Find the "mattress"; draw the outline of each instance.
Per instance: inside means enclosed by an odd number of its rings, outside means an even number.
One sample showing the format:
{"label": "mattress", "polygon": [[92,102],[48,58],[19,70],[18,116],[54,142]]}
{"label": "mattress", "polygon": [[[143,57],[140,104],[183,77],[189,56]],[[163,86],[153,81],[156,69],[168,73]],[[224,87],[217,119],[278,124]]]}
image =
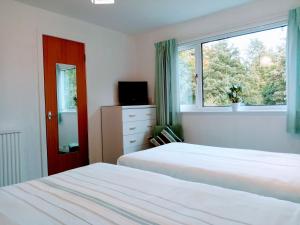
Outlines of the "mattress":
{"label": "mattress", "polygon": [[148,150],[122,156],[117,163],[121,165],[146,170],[163,174],[190,181],[204,183],[253,193],[257,194],[300,203],[300,155],[280,153],[275,153],[259,151],[227,148],[214,147],[181,143],[174,143],[165,145]]}
{"label": "mattress", "polygon": [[230,190],[203,184],[184,181],[163,175],[125,167],[105,164],[96,164],[41,179],[0,189],[0,224],[11,225],[52,225],[63,224],[67,225],[96,224],[143,224],[147,225],[161,224],[166,225],[171,224],[190,225],[194,224],[207,225],[299,225],[300,219],[300,205],[298,204],[243,192]]}

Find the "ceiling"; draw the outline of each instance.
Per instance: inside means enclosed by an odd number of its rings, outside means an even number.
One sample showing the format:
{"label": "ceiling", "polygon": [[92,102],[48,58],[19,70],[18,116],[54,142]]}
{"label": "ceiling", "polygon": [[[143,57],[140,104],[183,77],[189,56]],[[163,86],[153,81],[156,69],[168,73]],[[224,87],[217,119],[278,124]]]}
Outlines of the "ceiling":
{"label": "ceiling", "polygon": [[115,0],[115,5],[94,5],[88,0],[17,0],[17,1],[65,15],[76,18],[108,28],[126,33],[133,34],[144,32],[165,26],[186,21],[210,14],[215,12],[237,6],[251,1],[253,0]]}

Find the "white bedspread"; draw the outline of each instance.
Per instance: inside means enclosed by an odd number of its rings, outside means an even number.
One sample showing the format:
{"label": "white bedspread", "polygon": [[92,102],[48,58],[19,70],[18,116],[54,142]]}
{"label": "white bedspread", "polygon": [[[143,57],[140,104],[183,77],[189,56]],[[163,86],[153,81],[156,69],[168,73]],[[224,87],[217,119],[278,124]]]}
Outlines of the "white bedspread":
{"label": "white bedspread", "polygon": [[166,225],[170,224],[187,225],[197,224],[202,225],[300,225],[300,205],[293,203],[255,195],[248,193],[230,190],[198,183],[184,181],[162,175],[124,167],[104,164],[96,164],[90,166],[60,174],[50,177],[0,189],[0,224],[11,225],[19,224],[26,225],[52,225],[63,224],[67,225],[96,224],[159,224]]}
{"label": "white bedspread", "polygon": [[121,165],[161,173],[185,180],[210,184],[228,188],[235,189],[295,202],[300,203],[300,155],[289,154],[237,149],[213,147],[180,143],[173,143],[148,150],[123,156],[117,161]]}

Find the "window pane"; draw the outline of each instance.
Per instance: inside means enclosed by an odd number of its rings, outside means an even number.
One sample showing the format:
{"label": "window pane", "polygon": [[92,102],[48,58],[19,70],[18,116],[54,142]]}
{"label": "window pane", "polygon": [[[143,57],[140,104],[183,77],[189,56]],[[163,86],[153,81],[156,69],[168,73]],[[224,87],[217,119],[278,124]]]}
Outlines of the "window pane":
{"label": "window pane", "polygon": [[287,26],[278,28],[225,39],[206,43],[202,45],[203,61],[203,102],[204,106],[226,106],[231,104],[227,96],[230,86],[235,85],[241,85],[243,89],[243,104],[248,105],[281,105],[286,104],[286,84],[285,65],[286,61],[285,52]]}
{"label": "window pane", "polygon": [[191,105],[195,104],[196,100],[196,82],[195,78],[196,70],[195,61],[196,63],[195,56],[195,49],[190,49],[188,50],[184,50],[179,52],[179,63],[178,70],[179,74],[180,96],[180,101],[181,105]]}

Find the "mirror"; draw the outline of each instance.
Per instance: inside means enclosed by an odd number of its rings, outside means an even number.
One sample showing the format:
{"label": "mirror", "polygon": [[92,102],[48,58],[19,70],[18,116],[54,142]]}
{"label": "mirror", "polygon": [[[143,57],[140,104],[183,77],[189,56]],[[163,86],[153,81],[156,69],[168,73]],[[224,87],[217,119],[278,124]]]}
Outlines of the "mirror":
{"label": "mirror", "polygon": [[79,151],[78,132],[78,121],[77,98],[77,90],[76,69],[76,65],[56,64],[57,91],[58,117],[59,153],[64,154],[72,153]]}

